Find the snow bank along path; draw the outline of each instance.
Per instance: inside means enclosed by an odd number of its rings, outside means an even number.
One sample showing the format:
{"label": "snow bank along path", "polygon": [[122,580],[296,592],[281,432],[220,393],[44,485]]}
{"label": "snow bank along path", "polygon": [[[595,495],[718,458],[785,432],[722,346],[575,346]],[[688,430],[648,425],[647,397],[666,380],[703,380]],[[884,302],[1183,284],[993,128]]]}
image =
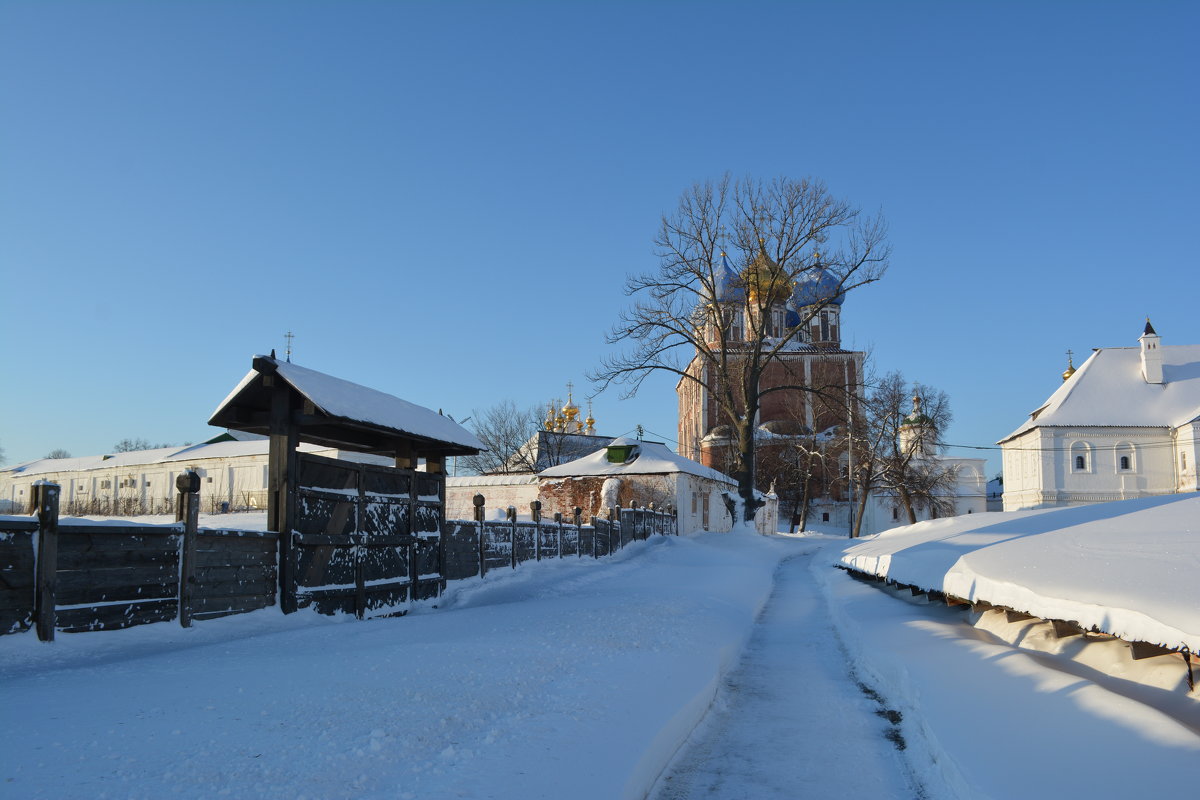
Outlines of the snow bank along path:
{"label": "snow bank along path", "polygon": [[90,635],[63,635],[52,645],[17,636],[0,640],[0,702],[6,721],[0,740],[0,782],[7,796],[27,798],[165,797],[358,798],[452,797],[601,798],[641,797],[711,703],[720,677],[737,657],[771,588],[771,573],[793,544],[751,535],[710,534],[687,537],[660,537],[632,545],[611,559],[546,561],[452,585],[437,610],[419,610],[403,618],[359,621],[300,612],[283,618],[275,608],[184,629],[165,624]]}
{"label": "snow bank along path", "polygon": [[[900,727],[908,746],[906,753],[929,798],[949,797],[979,800],[1144,797],[1148,791],[1160,796],[1192,796],[1200,782],[1200,730],[1072,672],[1076,666],[1065,660],[1012,647],[967,624],[960,612],[915,598],[906,601],[815,560],[813,575],[829,595],[834,621],[858,669],[904,717]],[[829,564],[836,561],[841,547],[828,547]]]}
{"label": "snow bank along path", "polygon": [[1003,606],[1046,619],[1068,620],[1129,640],[1200,651],[1200,497],[1195,493],[1064,508],[961,516],[898,528],[846,548],[840,563],[853,569],[969,600]]}

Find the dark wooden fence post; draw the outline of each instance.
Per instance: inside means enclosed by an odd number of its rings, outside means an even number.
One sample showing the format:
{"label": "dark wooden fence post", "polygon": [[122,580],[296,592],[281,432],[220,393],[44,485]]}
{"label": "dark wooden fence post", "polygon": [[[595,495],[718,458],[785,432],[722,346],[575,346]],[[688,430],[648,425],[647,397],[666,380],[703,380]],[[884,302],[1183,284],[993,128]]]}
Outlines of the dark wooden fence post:
{"label": "dark wooden fence post", "polygon": [[194,599],[196,539],[198,534],[198,519],[200,504],[200,477],[196,472],[189,470],[179,475],[175,481],[179,495],[179,504],[182,509],[184,526],[181,559],[179,594],[179,620],[182,627],[191,627]]}
{"label": "dark wooden fence post", "polygon": [[562,555],[562,520],[563,516],[561,512],[555,512],[553,518],[556,525],[556,536],[557,558],[561,559]]}
{"label": "dark wooden fence post", "polygon": [[512,569],[516,569],[518,563],[517,546],[517,538],[516,534],[517,528],[517,515],[515,506],[509,506],[507,509],[507,516],[510,524],[511,560]]}
{"label": "dark wooden fence post", "polygon": [[577,557],[582,558],[583,553],[582,548],[582,508],[577,506],[573,510],[573,520],[577,533]]}
{"label": "dark wooden fence post", "polygon": [[607,547],[607,555],[612,555],[616,548],[613,547],[613,537],[616,532],[618,542],[620,542],[620,516],[616,507],[610,506],[608,510],[608,517],[609,525]]}
{"label": "dark wooden fence post", "polygon": [[46,481],[39,481],[34,484],[31,500],[35,501],[39,525],[38,538],[35,606],[37,635],[40,641],[53,641],[55,636],[56,616],[57,551],[60,486]]}
{"label": "dark wooden fence post", "polygon": [[486,543],[485,539],[484,510],[485,498],[482,494],[478,493],[472,497],[474,518],[478,536],[478,548],[479,574],[482,579],[486,574]]}
{"label": "dark wooden fence post", "polygon": [[531,513],[535,526],[534,530],[535,558],[537,561],[541,561],[541,512],[542,504],[540,500],[535,500],[530,502]]}

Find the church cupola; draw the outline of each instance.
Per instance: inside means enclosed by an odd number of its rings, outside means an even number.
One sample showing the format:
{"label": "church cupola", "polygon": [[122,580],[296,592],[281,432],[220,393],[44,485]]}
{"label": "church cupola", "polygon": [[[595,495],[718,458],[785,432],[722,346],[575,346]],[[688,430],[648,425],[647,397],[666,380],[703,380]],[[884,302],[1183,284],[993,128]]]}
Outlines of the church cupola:
{"label": "church cupola", "polygon": [[743,272],[742,277],[747,293],[747,321],[749,330],[760,331],[765,337],[778,337],[783,335],[786,315],[786,303],[792,292],[791,284],[785,270],[767,254],[764,240],[760,238],[758,253]]}
{"label": "church cupola", "polygon": [[1062,379],[1064,382],[1074,375],[1077,370],[1076,369],[1073,364],[1073,353],[1070,349],[1065,352],[1068,356],[1068,367],[1062,372]]}
{"label": "church cupola", "polygon": [[1147,317],[1144,333],[1139,339],[1142,374],[1145,381],[1151,384],[1163,384],[1162,356],[1160,346],[1160,338],[1155,331]]}
{"label": "church cupola", "polygon": [[899,437],[902,450],[918,458],[935,456],[936,452],[936,438],[933,420],[923,412],[921,398],[915,392],[912,399],[912,413],[900,423]]}
{"label": "church cupola", "polygon": [[790,303],[804,329],[801,338],[807,343],[820,346],[837,348],[841,347],[840,332],[840,310],[845,298],[840,281],[835,274],[821,266],[819,253],[814,258],[814,264],[803,273],[795,284]]}

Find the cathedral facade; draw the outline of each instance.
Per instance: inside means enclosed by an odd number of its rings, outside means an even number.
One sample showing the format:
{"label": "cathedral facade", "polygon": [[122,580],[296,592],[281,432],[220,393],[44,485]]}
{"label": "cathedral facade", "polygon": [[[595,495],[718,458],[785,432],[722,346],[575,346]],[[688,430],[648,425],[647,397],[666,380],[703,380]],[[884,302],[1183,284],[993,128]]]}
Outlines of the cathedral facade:
{"label": "cathedral facade", "polygon": [[[764,253],[739,274],[724,260],[714,288],[716,312],[724,315],[724,336],[715,328],[710,311],[703,336],[710,356],[696,355],[686,369],[688,376],[677,382],[680,454],[730,475],[736,470],[737,438],[728,416],[713,394],[722,389],[713,371],[714,360],[725,359],[736,366],[725,374],[736,374],[738,360],[748,357],[763,332],[762,347],[776,350],[761,372],[758,389],[763,393],[754,427],[756,447],[756,488],[763,492],[773,491],[780,497],[782,514],[788,514],[806,495],[812,507],[820,502],[842,504],[848,499],[848,423],[862,393],[864,352],[842,349],[841,309],[844,299],[837,277],[820,267],[805,272],[803,279],[765,296],[760,286],[780,283],[767,273],[774,267]],[[828,508],[816,520],[833,523]]]}

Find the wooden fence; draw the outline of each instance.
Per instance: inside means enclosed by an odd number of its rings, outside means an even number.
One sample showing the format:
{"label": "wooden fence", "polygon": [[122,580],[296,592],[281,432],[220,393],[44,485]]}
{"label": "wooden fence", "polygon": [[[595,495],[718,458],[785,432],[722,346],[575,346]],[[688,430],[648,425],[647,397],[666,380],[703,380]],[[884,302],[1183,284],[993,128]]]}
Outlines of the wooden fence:
{"label": "wooden fence", "polygon": [[505,567],[514,568],[523,561],[565,557],[594,558],[610,555],[633,541],[644,540],[653,535],[678,535],[677,518],[673,513],[644,508],[610,509],[607,518],[593,517],[590,524],[583,524],[580,509],[576,508],[571,522],[565,522],[562,513],[555,513],[550,520],[542,519],[540,501],[531,503],[532,521],[518,521],[515,508],[508,508],[508,519],[485,521],[480,518],[484,501],[482,495],[475,495],[476,521],[447,520],[442,536],[442,575],[449,581],[484,575],[493,570]]}
{"label": "wooden fence", "polygon": [[87,523],[57,520],[58,487],[53,484],[36,485],[38,520],[0,519],[0,634],[25,631],[35,626],[40,639],[52,641],[56,631],[75,632],[116,629],[154,622],[178,620],[187,628],[193,619],[209,619],[275,605],[277,581],[276,533],[198,528],[198,495],[189,501],[184,523],[166,526]]}
{"label": "wooden fence", "polygon": [[[52,642],[56,631],[75,632],[118,629],[148,623],[179,620],[180,625],[279,605],[278,534],[271,532],[199,528],[199,479],[188,472],[179,478],[181,522],[173,525],[109,524],[58,520],[59,486],[47,483],[35,486],[36,519],[0,518],[0,635],[36,629],[39,639]],[[465,579],[532,560],[555,558],[600,558],[653,535],[678,534],[675,514],[640,508],[610,509],[607,516],[583,524],[579,508],[568,523],[560,513],[543,520],[539,501],[533,501],[531,521],[519,521],[513,507],[505,520],[446,521],[436,544],[419,563],[421,575],[440,572],[442,581]],[[476,496],[476,517],[482,516],[483,497]]]}

